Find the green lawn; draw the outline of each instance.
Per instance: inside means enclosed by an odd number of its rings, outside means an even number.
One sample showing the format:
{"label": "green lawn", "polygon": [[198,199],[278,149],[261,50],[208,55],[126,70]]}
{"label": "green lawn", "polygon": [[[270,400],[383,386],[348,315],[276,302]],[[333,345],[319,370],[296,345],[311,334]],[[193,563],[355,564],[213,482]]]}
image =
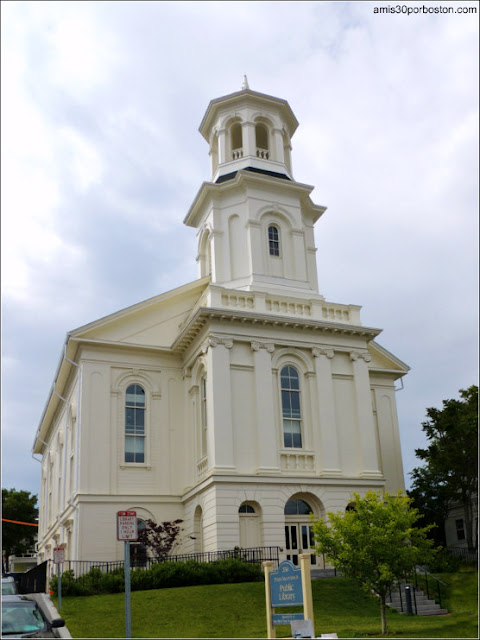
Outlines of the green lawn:
{"label": "green lawn", "polygon": [[[263,583],[242,583],[236,584],[212,585],[132,592],[132,638],[266,638],[265,588]],[[377,601],[366,595],[351,580],[343,578],[328,578],[312,581],[315,616],[315,634],[336,632],[339,638],[383,637],[398,638],[478,638],[478,572],[470,571],[440,576],[449,585],[446,605],[449,615],[428,617],[409,616],[389,610],[387,619],[388,629],[387,637],[380,634],[380,613]],[[125,638],[125,602],[124,593],[98,596],[62,598],[62,614],[73,638]],[[276,634],[278,638],[291,636],[290,626],[276,626]]]}

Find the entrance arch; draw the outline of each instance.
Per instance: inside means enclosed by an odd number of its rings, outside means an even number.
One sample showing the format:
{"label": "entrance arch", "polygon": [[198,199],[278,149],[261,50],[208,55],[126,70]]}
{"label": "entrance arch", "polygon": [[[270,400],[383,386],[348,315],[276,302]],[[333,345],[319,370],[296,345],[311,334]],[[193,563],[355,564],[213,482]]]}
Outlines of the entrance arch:
{"label": "entrance arch", "polygon": [[317,501],[314,497],[309,495],[298,494],[291,497],[286,504],[284,509],[285,519],[285,543],[286,559],[291,561],[295,565],[299,565],[299,555],[305,553],[310,554],[310,559],[311,565],[317,566],[317,557],[314,550],[314,541],[312,523],[310,517],[312,513],[319,518],[319,510],[316,506]]}

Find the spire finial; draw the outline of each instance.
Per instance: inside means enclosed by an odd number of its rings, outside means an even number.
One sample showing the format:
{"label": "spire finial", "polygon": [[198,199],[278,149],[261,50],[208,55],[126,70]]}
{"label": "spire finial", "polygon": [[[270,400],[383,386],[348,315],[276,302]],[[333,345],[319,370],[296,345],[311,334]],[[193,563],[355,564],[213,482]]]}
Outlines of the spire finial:
{"label": "spire finial", "polygon": [[249,88],[248,80],[246,75],[244,75],[243,78],[242,90],[250,89]]}

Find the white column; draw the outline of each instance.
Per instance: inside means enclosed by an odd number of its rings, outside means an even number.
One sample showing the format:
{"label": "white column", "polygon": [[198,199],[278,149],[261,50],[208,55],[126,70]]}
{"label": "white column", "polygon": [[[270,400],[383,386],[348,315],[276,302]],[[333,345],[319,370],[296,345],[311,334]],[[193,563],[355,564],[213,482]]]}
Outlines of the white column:
{"label": "white column", "polygon": [[251,122],[244,122],[243,125],[242,138],[243,136],[243,155],[244,157],[248,155],[256,157],[256,144],[255,125]]}
{"label": "white column", "polygon": [[350,357],[353,362],[354,383],[356,398],[361,461],[361,477],[383,477],[380,469],[377,443],[371,397],[370,382],[367,363],[371,360],[370,354],[366,352],[356,352],[354,351],[350,353]]}
{"label": "white column", "polygon": [[283,137],[281,129],[274,128],[272,132],[272,140],[271,159],[280,163],[284,163],[284,156]]}
{"label": "white column", "polygon": [[275,420],[273,386],[271,355],[274,350],[274,345],[269,343],[252,342],[251,346],[254,356],[255,378],[255,393],[257,422],[256,426],[259,472],[266,473],[279,473],[277,449],[278,450],[277,436],[275,426]]}
{"label": "white column", "polygon": [[314,348],[312,352],[315,359],[315,365],[318,405],[318,415],[320,427],[320,457],[321,471],[322,475],[331,475],[338,476],[342,475],[335,410],[333,382],[331,368],[331,361],[334,357],[334,353],[333,349],[327,348]]}
{"label": "white column", "polygon": [[209,466],[221,471],[234,472],[233,436],[230,370],[230,351],[234,342],[210,336],[206,345],[207,353],[207,446],[209,461]]}
{"label": "white column", "polygon": [[218,132],[218,165],[222,164],[226,162],[226,130],[221,128]]}

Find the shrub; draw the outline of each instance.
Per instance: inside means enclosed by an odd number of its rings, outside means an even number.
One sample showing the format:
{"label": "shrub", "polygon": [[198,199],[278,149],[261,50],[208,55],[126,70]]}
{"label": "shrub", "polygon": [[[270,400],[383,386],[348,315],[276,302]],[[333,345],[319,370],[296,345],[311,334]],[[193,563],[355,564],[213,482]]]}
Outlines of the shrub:
{"label": "shrub", "polygon": [[462,558],[449,553],[447,549],[441,549],[436,555],[431,563],[429,563],[429,570],[434,573],[452,573],[458,571],[462,563]]}
{"label": "shrub", "polygon": [[[145,590],[197,585],[259,581],[263,580],[263,574],[260,565],[247,563],[240,559],[234,558],[210,563],[200,563],[192,560],[185,562],[167,562],[155,564],[148,570],[139,568],[131,570],[131,590]],[[73,571],[65,571],[62,576],[62,595],[91,595],[103,593],[114,593],[124,591],[125,587],[124,572],[122,567],[104,574],[98,567],[94,567],[88,572],[76,580]],[[51,587],[55,595],[58,595],[57,577],[51,579]]]}

